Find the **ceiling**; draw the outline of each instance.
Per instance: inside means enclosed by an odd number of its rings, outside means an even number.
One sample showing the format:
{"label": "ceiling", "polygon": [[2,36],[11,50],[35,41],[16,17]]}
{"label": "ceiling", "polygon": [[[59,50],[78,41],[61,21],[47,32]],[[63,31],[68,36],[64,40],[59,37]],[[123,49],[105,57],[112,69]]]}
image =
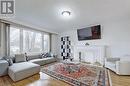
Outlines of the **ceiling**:
{"label": "ceiling", "polygon": [[[62,32],[67,30],[80,28],[85,27],[88,25],[95,24],[99,24],[104,21],[108,21],[112,19],[115,19],[127,17],[130,15],[130,0],[15,0],[15,18],[13,19],[18,20],[19,20],[23,22],[27,22],[27,23],[41,27],[44,29],[49,29],[47,30],[58,32]],[[61,13],[64,9],[65,10],[71,11],[72,16],[71,14],[70,18],[65,18],[61,16]]]}

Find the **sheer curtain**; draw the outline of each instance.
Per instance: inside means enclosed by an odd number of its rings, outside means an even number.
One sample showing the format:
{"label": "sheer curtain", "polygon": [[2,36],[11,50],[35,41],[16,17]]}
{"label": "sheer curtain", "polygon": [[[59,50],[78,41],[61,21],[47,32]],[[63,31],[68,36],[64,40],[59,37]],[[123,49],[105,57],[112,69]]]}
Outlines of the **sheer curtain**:
{"label": "sheer curtain", "polygon": [[1,20],[0,22],[0,48],[1,46]]}
{"label": "sheer curtain", "polygon": [[44,52],[50,52],[50,47],[51,49],[50,42],[50,34],[44,33],[43,43],[44,41],[43,45],[44,43]]}
{"label": "sheer curtain", "polygon": [[28,52],[39,53],[46,52],[50,52],[50,35],[51,34],[40,31],[32,30],[24,28],[15,27],[11,26],[10,29],[10,54],[23,53]]}
{"label": "sheer curtain", "polygon": [[42,50],[42,33],[33,31],[25,30],[23,30],[23,51],[30,52],[42,52],[43,48]]}
{"label": "sheer curtain", "polygon": [[4,21],[1,22],[1,19],[0,21],[0,56],[10,55],[19,54],[17,53],[33,52],[39,52],[37,53],[46,52],[50,52],[51,45],[50,47],[51,42],[50,33],[45,32],[32,29],[31,29],[27,27],[23,27],[19,25],[11,24],[13,23],[8,24],[8,22]]}
{"label": "sheer curtain", "polygon": [[10,40],[10,46],[9,44],[10,48],[10,53],[11,55],[15,54],[20,53],[20,42],[21,44],[20,39],[20,29],[16,28],[18,27],[11,26],[10,28],[10,32],[9,36]]}
{"label": "sheer curtain", "polygon": [[9,54],[9,47],[10,49],[9,44],[9,34],[10,24],[6,23],[5,23],[0,20],[0,31],[1,29],[0,34],[0,55],[2,56],[6,56],[4,55],[8,56]]}
{"label": "sheer curtain", "polygon": [[6,30],[5,35],[6,38],[5,39],[6,49],[5,47],[6,51],[6,55],[9,56],[10,54],[10,24],[6,24],[5,29],[6,27],[5,32]]}

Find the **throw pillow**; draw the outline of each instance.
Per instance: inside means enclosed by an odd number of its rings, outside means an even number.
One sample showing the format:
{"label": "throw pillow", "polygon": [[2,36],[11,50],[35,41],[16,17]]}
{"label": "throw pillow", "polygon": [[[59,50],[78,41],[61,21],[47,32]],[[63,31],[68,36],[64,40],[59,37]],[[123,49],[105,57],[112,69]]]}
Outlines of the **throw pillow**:
{"label": "throw pillow", "polygon": [[8,56],[12,59],[13,63],[15,63],[15,56]]}
{"label": "throw pillow", "polygon": [[42,52],[39,56],[40,59],[44,58],[41,56],[43,56]]}
{"label": "throw pillow", "polygon": [[52,57],[52,53],[50,51],[47,56],[50,57]]}
{"label": "throw pillow", "polygon": [[42,56],[42,58],[47,58],[48,57],[48,53],[44,53]]}
{"label": "throw pillow", "polygon": [[49,53],[46,53],[42,55],[43,58],[52,57],[53,57],[53,55],[50,51]]}
{"label": "throw pillow", "polygon": [[26,60],[26,58],[24,54],[16,54],[15,57],[15,61],[16,63],[21,62],[25,62]]}
{"label": "throw pillow", "polygon": [[13,63],[13,59],[12,58],[8,56],[4,56],[3,59],[7,61],[9,64],[10,67]]}
{"label": "throw pillow", "polygon": [[10,59],[8,59],[9,66],[13,65],[13,61],[10,57]]}
{"label": "throw pillow", "polygon": [[53,53],[49,52],[48,55],[48,57],[53,57],[54,56]]}
{"label": "throw pillow", "polygon": [[27,61],[35,59],[39,59],[39,55],[27,55]]}

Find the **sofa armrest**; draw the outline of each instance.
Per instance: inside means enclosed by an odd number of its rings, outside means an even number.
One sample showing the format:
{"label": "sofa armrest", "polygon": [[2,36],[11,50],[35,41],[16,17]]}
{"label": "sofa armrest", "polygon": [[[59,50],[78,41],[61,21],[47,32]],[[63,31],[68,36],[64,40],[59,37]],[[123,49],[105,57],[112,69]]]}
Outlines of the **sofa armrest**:
{"label": "sofa armrest", "polygon": [[115,61],[113,62],[117,61],[120,61],[120,58],[106,58],[105,61],[113,61],[111,62]]}
{"label": "sofa armrest", "polygon": [[7,61],[5,60],[0,60],[0,76],[7,75],[9,65]]}
{"label": "sofa armrest", "polygon": [[130,75],[130,61],[117,61],[116,64],[116,73],[120,75]]}

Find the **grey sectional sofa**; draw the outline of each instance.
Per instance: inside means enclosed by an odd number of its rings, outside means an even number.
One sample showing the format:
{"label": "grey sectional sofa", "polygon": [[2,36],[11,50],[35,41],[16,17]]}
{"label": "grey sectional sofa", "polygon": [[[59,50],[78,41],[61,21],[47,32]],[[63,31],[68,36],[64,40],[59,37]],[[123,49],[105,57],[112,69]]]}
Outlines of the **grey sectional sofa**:
{"label": "grey sectional sofa", "polygon": [[40,66],[36,64],[27,62],[22,62],[18,63],[14,63],[13,65],[9,66],[8,70],[8,74],[11,78],[13,81],[17,81],[25,78],[37,73],[39,73],[40,69]]}
{"label": "grey sectional sofa", "polygon": [[50,57],[48,58],[36,59],[30,60],[27,62],[31,62],[39,65],[42,66],[46,64],[51,63],[56,61],[56,58]]}
{"label": "grey sectional sofa", "polygon": [[28,54],[27,57],[28,62],[31,62],[39,65],[42,66],[46,64],[51,63],[57,61],[57,59],[53,57],[43,57],[43,59],[39,53],[38,55],[32,54]]}
{"label": "grey sectional sofa", "polygon": [[7,61],[5,60],[0,60],[0,76],[7,75],[8,71],[8,67],[9,65]]}
{"label": "grey sectional sofa", "polygon": [[[32,54],[33,55],[28,55],[26,56],[27,60],[28,61],[25,61],[14,63],[10,66],[7,65],[8,69],[8,73],[8,74],[13,81],[18,81],[30,76],[40,72],[40,66],[44,66],[43,65],[57,61],[56,58],[52,57],[41,58],[39,54],[36,55]],[[2,67],[3,66],[0,66],[0,70]],[[19,62],[21,60],[20,58]],[[7,69],[5,70],[6,72],[7,70]],[[7,63],[6,60],[5,62]],[[2,72],[4,75],[3,71]]]}

